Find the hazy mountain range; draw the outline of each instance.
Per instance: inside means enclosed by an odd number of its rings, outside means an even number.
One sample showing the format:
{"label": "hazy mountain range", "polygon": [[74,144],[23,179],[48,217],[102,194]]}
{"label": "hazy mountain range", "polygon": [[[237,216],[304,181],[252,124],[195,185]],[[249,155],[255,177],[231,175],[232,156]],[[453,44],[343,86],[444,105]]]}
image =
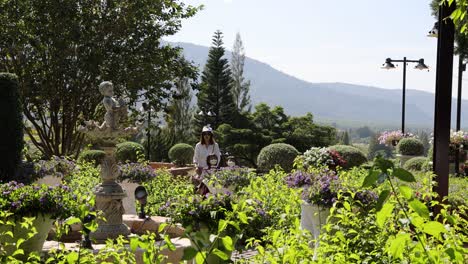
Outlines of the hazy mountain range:
{"label": "hazy mountain range", "polygon": [[[275,69],[268,65],[257,60],[246,57],[244,71],[245,78],[251,81],[250,93],[253,104],[264,102],[272,106],[281,105],[289,115],[302,115],[310,111],[316,120],[329,123],[335,123],[345,126],[367,125],[385,127],[399,127],[401,123],[401,100],[402,93],[401,88],[392,90],[360,85],[343,83],[313,83],[304,81]],[[434,94],[422,91],[407,89],[406,96],[406,122],[408,129],[412,126],[419,128],[432,128],[434,112]],[[202,69],[207,59],[209,47],[185,43],[172,43],[183,48],[185,57],[196,64]],[[468,126],[463,119],[468,120],[468,100],[462,100],[462,128]],[[456,99],[452,100],[452,126],[455,126],[455,119]],[[231,53],[227,50],[226,56],[230,61]],[[453,89],[457,86],[455,82]]]}

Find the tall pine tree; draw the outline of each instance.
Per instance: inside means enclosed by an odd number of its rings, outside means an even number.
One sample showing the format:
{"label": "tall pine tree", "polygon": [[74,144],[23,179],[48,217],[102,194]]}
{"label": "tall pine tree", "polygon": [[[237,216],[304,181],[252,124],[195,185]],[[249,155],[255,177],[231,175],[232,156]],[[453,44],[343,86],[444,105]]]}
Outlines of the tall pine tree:
{"label": "tall pine tree", "polygon": [[236,107],[233,98],[231,86],[231,73],[228,61],[224,56],[225,52],[222,39],[222,32],[218,30],[214,33],[212,45],[210,48],[207,62],[203,71],[199,91],[197,95],[198,100],[197,105],[198,110],[196,111],[195,120],[195,133],[199,133],[203,125],[210,124],[213,128],[217,128],[220,124],[226,123],[232,125],[236,117],[237,113]]}
{"label": "tall pine tree", "polygon": [[243,74],[244,70],[245,54],[244,47],[239,33],[237,33],[233,48],[231,63],[232,79],[232,85],[233,99],[237,109],[241,113],[246,111],[250,112],[251,108],[249,91],[250,85],[250,81],[245,80]]}

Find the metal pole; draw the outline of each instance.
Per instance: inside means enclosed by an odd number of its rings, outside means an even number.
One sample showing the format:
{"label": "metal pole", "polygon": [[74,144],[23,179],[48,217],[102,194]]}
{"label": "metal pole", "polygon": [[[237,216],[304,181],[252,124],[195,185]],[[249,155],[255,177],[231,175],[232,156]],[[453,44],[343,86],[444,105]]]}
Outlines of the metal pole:
{"label": "metal pole", "polygon": [[150,133],[151,117],[151,108],[149,108],[148,111],[148,119],[147,136],[147,160],[150,161]]}
{"label": "metal pole", "polygon": [[[464,56],[461,54],[459,54],[458,71],[458,85],[457,104],[457,108],[456,127],[456,131],[460,131],[461,115],[461,104],[462,86],[462,82],[463,72],[466,66],[467,65],[463,64]],[[460,159],[459,161],[460,150],[457,148],[455,152],[455,172],[458,176],[459,172],[459,167]]]}
{"label": "metal pole", "polygon": [[[449,163],[448,159],[449,151],[450,129],[451,111],[452,89],[453,58],[454,46],[454,34],[455,30],[453,22],[449,17],[455,7],[455,2],[449,7],[445,1],[439,8],[439,16],[438,20],[439,28],[437,52],[436,83],[435,95],[434,134],[434,143],[433,170],[436,175],[435,180],[438,183],[433,187],[433,191],[437,192],[439,201],[442,202],[444,197],[448,196],[449,178]],[[435,206],[435,215],[440,212],[441,207]]]}
{"label": "metal pole", "polygon": [[401,128],[403,135],[405,132],[405,103],[406,85],[406,65],[407,61],[405,56],[403,59],[403,79],[402,98],[402,121]]}

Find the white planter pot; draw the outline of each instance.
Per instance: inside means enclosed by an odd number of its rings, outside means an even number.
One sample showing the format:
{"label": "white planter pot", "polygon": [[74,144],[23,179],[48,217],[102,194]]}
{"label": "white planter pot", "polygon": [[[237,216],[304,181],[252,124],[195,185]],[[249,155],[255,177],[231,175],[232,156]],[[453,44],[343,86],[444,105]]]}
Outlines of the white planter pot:
{"label": "white planter pot", "polygon": [[316,259],[316,255],[319,244],[319,238],[321,227],[325,224],[328,217],[330,213],[330,208],[304,202],[301,205],[301,219],[300,224],[301,228],[310,231],[314,238],[315,243],[314,244],[314,259]]}
{"label": "white planter pot", "polygon": [[120,183],[120,184],[124,190],[127,194],[127,196],[122,199],[123,207],[124,205],[125,214],[137,214],[136,206],[135,202],[136,203],[134,195],[135,189],[141,184],[130,182],[126,180]]}

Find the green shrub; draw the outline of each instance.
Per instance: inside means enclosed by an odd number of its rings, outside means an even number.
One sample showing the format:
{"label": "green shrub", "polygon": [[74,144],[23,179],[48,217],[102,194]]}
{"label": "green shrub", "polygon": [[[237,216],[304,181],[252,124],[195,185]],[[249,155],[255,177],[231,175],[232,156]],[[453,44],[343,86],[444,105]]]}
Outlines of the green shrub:
{"label": "green shrub", "polygon": [[363,152],[356,148],[352,146],[344,145],[335,145],[328,148],[336,151],[345,159],[346,163],[343,167],[343,168],[348,169],[354,167],[359,166],[367,161],[366,155]]}
{"label": "green shrub", "polygon": [[183,166],[187,164],[191,164],[194,154],[194,149],[191,145],[184,143],[178,143],[171,147],[168,153],[170,160],[178,166]]}
{"label": "green shrub", "polygon": [[299,154],[296,148],[291,145],[283,143],[275,143],[277,144],[272,144],[265,147],[261,150],[258,156],[257,161],[258,169],[262,171],[268,171],[274,168],[277,164],[283,168],[287,173],[292,169],[294,160]]}
{"label": "green shrub", "polygon": [[0,154],[0,181],[9,181],[15,178],[18,167],[22,160],[23,140],[23,135],[22,108],[19,94],[17,77],[15,75],[7,73],[0,73]]}
{"label": "green shrub", "polygon": [[84,161],[93,163],[96,165],[102,164],[101,163],[104,158],[106,154],[104,151],[100,150],[85,150],[81,152],[79,156],[78,161]]}
{"label": "green shrub", "polygon": [[144,148],[141,144],[134,142],[127,141],[129,142],[124,142],[116,145],[117,149],[115,155],[117,160],[121,162],[129,162],[127,161],[133,162],[137,162],[138,158],[138,153],[142,153],[144,152]]}
{"label": "green shrub", "polygon": [[414,138],[404,138],[399,141],[399,142],[397,146],[397,152],[403,155],[413,155],[417,156],[425,154],[424,153],[424,146],[422,142],[418,139]]}
{"label": "green shrub", "polygon": [[426,164],[428,161],[429,160],[425,157],[416,157],[409,159],[404,165],[404,169],[409,170],[420,171],[425,170]]}

